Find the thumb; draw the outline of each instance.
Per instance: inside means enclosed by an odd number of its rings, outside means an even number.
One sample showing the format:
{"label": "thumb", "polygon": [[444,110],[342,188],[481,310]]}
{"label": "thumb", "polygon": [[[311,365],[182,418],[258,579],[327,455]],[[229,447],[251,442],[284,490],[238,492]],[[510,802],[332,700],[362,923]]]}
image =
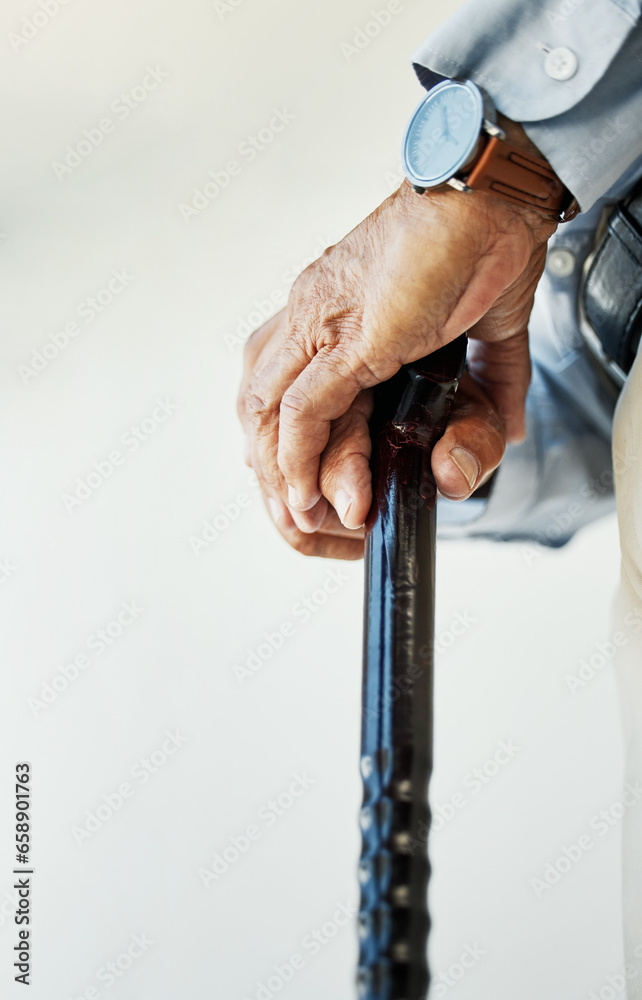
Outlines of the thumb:
{"label": "thumb", "polygon": [[[525,438],[525,402],[531,375],[531,367],[527,328],[502,341],[469,340],[469,366],[472,376],[483,386],[505,424],[507,444],[519,444]],[[480,336],[483,319],[471,333],[472,337]]]}

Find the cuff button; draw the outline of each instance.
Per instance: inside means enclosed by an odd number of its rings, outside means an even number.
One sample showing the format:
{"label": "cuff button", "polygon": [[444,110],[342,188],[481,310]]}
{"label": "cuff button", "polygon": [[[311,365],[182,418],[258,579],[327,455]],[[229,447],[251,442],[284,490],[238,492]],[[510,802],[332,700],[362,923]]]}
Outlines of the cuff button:
{"label": "cuff button", "polygon": [[577,57],[573,51],[564,47],[559,47],[547,52],[544,64],[544,68],[547,75],[551,78],[558,81],[565,81],[570,79],[576,74],[578,67],[578,61]]}

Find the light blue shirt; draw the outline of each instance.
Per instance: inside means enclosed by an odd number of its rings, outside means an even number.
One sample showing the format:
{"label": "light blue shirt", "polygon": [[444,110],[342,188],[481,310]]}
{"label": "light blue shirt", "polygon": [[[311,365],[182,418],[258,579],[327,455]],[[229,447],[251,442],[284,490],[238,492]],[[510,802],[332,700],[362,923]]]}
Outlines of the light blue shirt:
{"label": "light blue shirt", "polygon": [[[549,244],[546,270],[539,286],[529,328],[534,373],[527,401],[527,435],[524,444],[509,447],[496,476],[489,500],[456,504],[441,499],[439,509],[440,536],[535,540],[548,545],[563,545],[581,526],[614,509],[612,464],[626,457],[611,455],[611,426],[616,397],[594,366],[579,330],[577,302],[583,263],[594,245],[596,228],[608,207],[626,195],[642,175],[642,50],[641,3],[636,0],[467,0],[413,55],[416,72],[427,87],[435,81],[433,75],[472,79],[488,92],[499,110],[521,124],[580,203],[583,212],[571,223],[561,225]],[[558,277],[554,256],[561,248],[572,254],[572,272]]]}

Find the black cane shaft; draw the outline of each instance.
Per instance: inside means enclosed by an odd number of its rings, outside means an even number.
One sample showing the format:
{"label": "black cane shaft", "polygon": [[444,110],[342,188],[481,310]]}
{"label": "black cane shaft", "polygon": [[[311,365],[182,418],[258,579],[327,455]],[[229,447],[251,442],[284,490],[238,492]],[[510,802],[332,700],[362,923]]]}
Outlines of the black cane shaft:
{"label": "black cane shaft", "polygon": [[373,420],[373,504],[367,523],[364,634],[363,701],[361,768],[365,793],[361,812],[362,848],[360,863],[361,902],[359,919],[360,953],[358,983],[360,1000],[419,1000],[427,994],[430,979],[427,962],[429,865],[427,847],[429,824],[428,787],[432,766],[432,713],[434,630],[436,489],[431,470],[432,448],[444,430],[466,356],[464,337],[416,364],[405,366],[393,380],[378,387]]}

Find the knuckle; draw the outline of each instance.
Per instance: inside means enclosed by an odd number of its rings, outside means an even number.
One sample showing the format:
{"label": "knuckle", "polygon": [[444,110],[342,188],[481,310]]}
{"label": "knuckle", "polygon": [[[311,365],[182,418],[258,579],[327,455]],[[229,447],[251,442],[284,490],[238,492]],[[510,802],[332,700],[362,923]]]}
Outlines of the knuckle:
{"label": "knuckle", "polygon": [[274,405],[264,399],[255,392],[250,389],[244,396],[244,412],[246,416],[256,427],[260,428],[266,426],[274,416],[275,410]]}
{"label": "knuckle", "polygon": [[320,462],[319,477],[322,491],[331,490],[348,476],[351,482],[353,491],[357,494],[370,486],[371,474],[367,455],[360,449],[336,449],[323,454]]}
{"label": "knuckle", "polygon": [[280,407],[281,417],[290,418],[294,418],[299,415],[308,413],[312,407],[312,401],[302,389],[299,385],[293,384],[287,389],[282,398]]}
{"label": "knuckle", "polygon": [[477,417],[478,423],[476,436],[477,440],[477,449],[482,459],[482,465],[495,468],[499,463],[504,454],[506,442],[505,438],[506,432],[504,421],[501,416],[494,407],[486,407],[482,414],[477,410]]}

